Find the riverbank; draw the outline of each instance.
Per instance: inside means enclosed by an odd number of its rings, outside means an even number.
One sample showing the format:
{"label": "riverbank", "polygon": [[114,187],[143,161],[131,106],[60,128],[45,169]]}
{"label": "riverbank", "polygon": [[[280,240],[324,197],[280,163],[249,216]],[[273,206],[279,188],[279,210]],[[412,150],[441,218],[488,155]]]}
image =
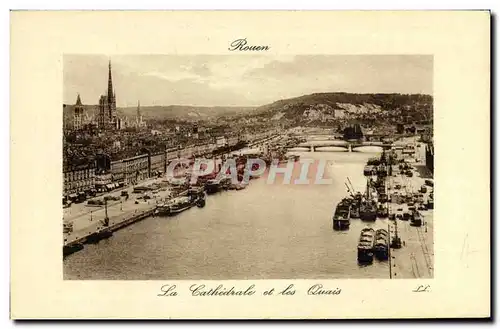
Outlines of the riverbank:
{"label": "riverbank", "polygon": [[[422,217],[422,226],[412,226],[410,220],[402,220],[397,218],[389,223],[391,237],[395,237],[396,231],[403,244],[400,249],[391,249],[391,260],[390,277],[395,279],[414,278],[433,278],[434,272],[434,209],[419,210]],[[417,144],[416,151],[414,157],[406,157],[404,160],[412,164],[413,168],[411,177],[399,174],[397,168],[395,171],[395,176],[388,177],[389,194],[396,192],[414,194],[418,193],[422,194],[424,203],[429,199],[433,187],[426,186],[426,191],[422,193],[421,188],[432,175],[425,165],[425,144]],[[410,212],[408,204],[402,204],[394,202],[389,202],[389,209],[397,216]]]}

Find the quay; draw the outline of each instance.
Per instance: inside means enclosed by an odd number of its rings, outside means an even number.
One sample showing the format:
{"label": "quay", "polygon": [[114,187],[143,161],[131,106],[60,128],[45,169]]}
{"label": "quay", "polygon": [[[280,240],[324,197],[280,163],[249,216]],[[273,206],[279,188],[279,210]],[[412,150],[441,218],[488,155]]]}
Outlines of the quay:
{"label": "quay", "polygon": [[[428,209],[420,211],[422,218],[421,226],[412,226],[410,220],[402,220],[401,216],[405,213],[409,213],[409,205],[406,203],[398,202],[390,197],[389,208],[391,213],[395,214],[396,218],[393,220],[389,220],[389,230],[391,238],[395,237],[396,231],[403,244],[400,249],[391,248],[389,275],[393,279],[424,278],[433,278],[434,272],[434,268],[433,209]],[[420,192],[419,189],[424,185],[426,180],[432,180],[432,173],[429,169],[426,162],[425,143],[417,143],[418,147],[416,148],[414,157],[406,157],[405,161],[411,163],[413,175],[409,177],[400,174],[395,166],[395,175],[388,177],[388,187],[389,195],[405,193],[412,194],[419,193],[423,195],[425,204],[429,198],[433,187],[427,186],[427,192]],[[407,143],[415,144],[415,141],[407,141]]]}
{"label": "quay", "polygon": [[[144,219],[154,214],[158,201],[168,199],[172,196],[171,186],[164,177],[157,177],[147,179],[134,186],[128,186],[96,196],[95,198],[110,198],[106,207],[102,205],[96,205],[85,203],[75,203],[71,207],[63,209],[63,221],[65,225],[69,225],[73,228],[68,232],[63,233],[64,240],[63,245],[63,254],[68,255],[84,248],[83,244],[92,243],[110,237],[112,233],[122,228]],[[151,199],[147,200],[141,199],[142,194],[136,194],[134,192],[134,188],[147,186],[156,186],[150,191]],[[274,140],[279,139],[280,136],[271,136],[257,141],[251,144],[257,147],[270,143]],[[124,198],[121,193],[126,191],[129,197]],[[225,158],[229,154],[218,154],[218,156]],[[106,226],[106,217],[108,222]]]}

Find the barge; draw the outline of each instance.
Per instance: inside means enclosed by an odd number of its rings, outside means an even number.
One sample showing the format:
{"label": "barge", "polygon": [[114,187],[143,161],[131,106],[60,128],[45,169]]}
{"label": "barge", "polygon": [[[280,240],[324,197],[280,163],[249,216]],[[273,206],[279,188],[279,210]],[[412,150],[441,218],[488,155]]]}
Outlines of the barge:
{"label": "barge", "polygon": [[337,205],[333,216],[333,229],[336,230],[345,230],[349,229],[350,223],[350,212],[351,206],[350,201],[346,198],[345,198]]}
{"label": "barge", "polygon": [[375,237],[375,232],[373,228],[365,228],[361,230],[361,231],[358,243],[357,252],[357,258],[359,263],[370,263],[373,261],[373,257],[374,253],[373,252]]}

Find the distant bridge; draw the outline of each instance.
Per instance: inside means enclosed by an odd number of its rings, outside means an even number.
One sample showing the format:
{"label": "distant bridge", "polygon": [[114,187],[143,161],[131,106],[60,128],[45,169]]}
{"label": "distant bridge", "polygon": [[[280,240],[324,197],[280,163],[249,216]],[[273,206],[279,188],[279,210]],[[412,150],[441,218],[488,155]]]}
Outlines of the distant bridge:
{"label": "distant bridge", "polygon": [[328,147],[338,147],[345,148],[348,152],[355,151],[356,148],[368,146],[376,146],[381,147],[384,149],[391,149],[394,145],[391,143],[386,143],[379,141],[367,141],[353,140],[349,141],[337,140],[309,140],[299,144],[291,150],[298,148],[306,148],[312,152],[324,150]]}

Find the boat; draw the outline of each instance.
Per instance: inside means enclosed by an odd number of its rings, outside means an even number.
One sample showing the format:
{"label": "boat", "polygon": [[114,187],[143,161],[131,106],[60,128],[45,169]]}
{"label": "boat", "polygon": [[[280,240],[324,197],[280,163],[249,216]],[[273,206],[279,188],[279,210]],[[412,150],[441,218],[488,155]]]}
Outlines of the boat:
{"label": "boat", "polygon": [[216,193],[220,191],[220,180],[214,179],[210,179],[209,181],[208,179],[205,185],[205,189],[207,193],[208,194],[212,194]]}
{"label": "boat", "polygon": [[349,199],[351,207],[350,208],[350,218],[356,219],[355,218],[360,218],[359,210],[359,206],[361,202],[362,198],[362,194],[359,192],[355,192],[355,190],[349,178],[347,178],[349,184],[345,183],[345,185],[347,189],[350,194],[351,198]]}
{"label": "boat", "polygon": [[169,204],[169,206],[170,210],[169,215],[175,215],[184,211],[194,206],[194,202],[192,202],[192,198],[191,198],[187,196],[181,196],[183,197],[178,197],[173,199]]}
{"label": "boat", "polygon": [[362,220],[371,221],[375,221],[377,217],[377,204],[373,197],[371,193],[371,179],[367,179],[366,194],[364,199],[363,197],[359,205],[359,215]]}
{"label": "boat", "polygon": [[365,228],[361,230],[361,231],[358,243],[357,250],[357,256],[358,262],[363,263],[371,263],[373,260],[373,252],[375,236],[375,232],[373,228]]}
{"label": "boat", "polygon": [[230,187],[232,183],[232,178],[230,177],[224,177],[220,179],[220,189],[224,190],[228,190]]}
{"label": "boat", "polygon": [[360,218],[359,209],[359,208],[357,204],[353,204],[351,205],[350,218],[357,219],[355,218]]}
{"label": "boat", "polygon": [[81,250],[85,248],[84,247],[83,244],[79,243],[71,243],[71,244],[63,246],[63,257],[67,256],[71,254]]}
{"label": "boat", "polygon": [[366,165],[364,168],[363,174],[366,176],[371,176],[373,174],[374,168],[372,165]]}
{"label": "boat", "polygon": [[380,229],[375,232],[374,251],[374,255],[380,260],[387,260],[389,256],[389,249],[388,251],[389,243],[389,235],[387,230],[383,229]]}
{"label": "boat", "polygon": [[381,159],[373,157],[375,158],[371,158],[367,161],[367,165],[376,166],[378,166],[380,164],[380,160]]}
{"label": "boat", "polygon": [[388,171],[387,169],[387,165],[386,167],[385,163],[383,163],[379,165],[377,169],[377,175],[378,173],[379,177],[383,177],[387,176]]}
{"label": "boat", "polygon": [[162,204],[158,204],[155,210],[155,215],[162,216],[169,216],[170,214],[170,207],[168,203],[160,203]]}
{"label": "boat", "polygon": [[410,225],[413,226],[419,227],[422,226],[422,215],[418,210],[414,210],[410,219]]}
{"label": "boat", "polygon": [[188,190],[188,195],[191,199],[192,200],[190,201],[195,203],[197,207],[202,208],[204,207],[206,203],[206,199],[204,187],[192,187],[192,188]]}
{"label": "boat", "polygon": [[345,198],[337,205],[334,213],[333,220],[333,229],[336,230],[344,230],[349,229],[350,223],[350,214],[351,202],[346,198]]}
{"label": "boat", "polygon": [[93,233],[87,237],[85,242],[91,244],[95,244],[104,239],[106,239],[112,236],[114,234],[113,233],[110,229],[106,228]]}
{"label": "boat", "polygon": [[360,205],[359,210],[359,214],[361,219],[367,221],[375,221],[377,217],[377,208],[376,203],[372,200],[363,200]]}
{"label": "boat", "polygon": [[206,205],[206,201],[204,197],[203,198],[199,198],[196,202],[196,206],[200,208],[202,208]]}

